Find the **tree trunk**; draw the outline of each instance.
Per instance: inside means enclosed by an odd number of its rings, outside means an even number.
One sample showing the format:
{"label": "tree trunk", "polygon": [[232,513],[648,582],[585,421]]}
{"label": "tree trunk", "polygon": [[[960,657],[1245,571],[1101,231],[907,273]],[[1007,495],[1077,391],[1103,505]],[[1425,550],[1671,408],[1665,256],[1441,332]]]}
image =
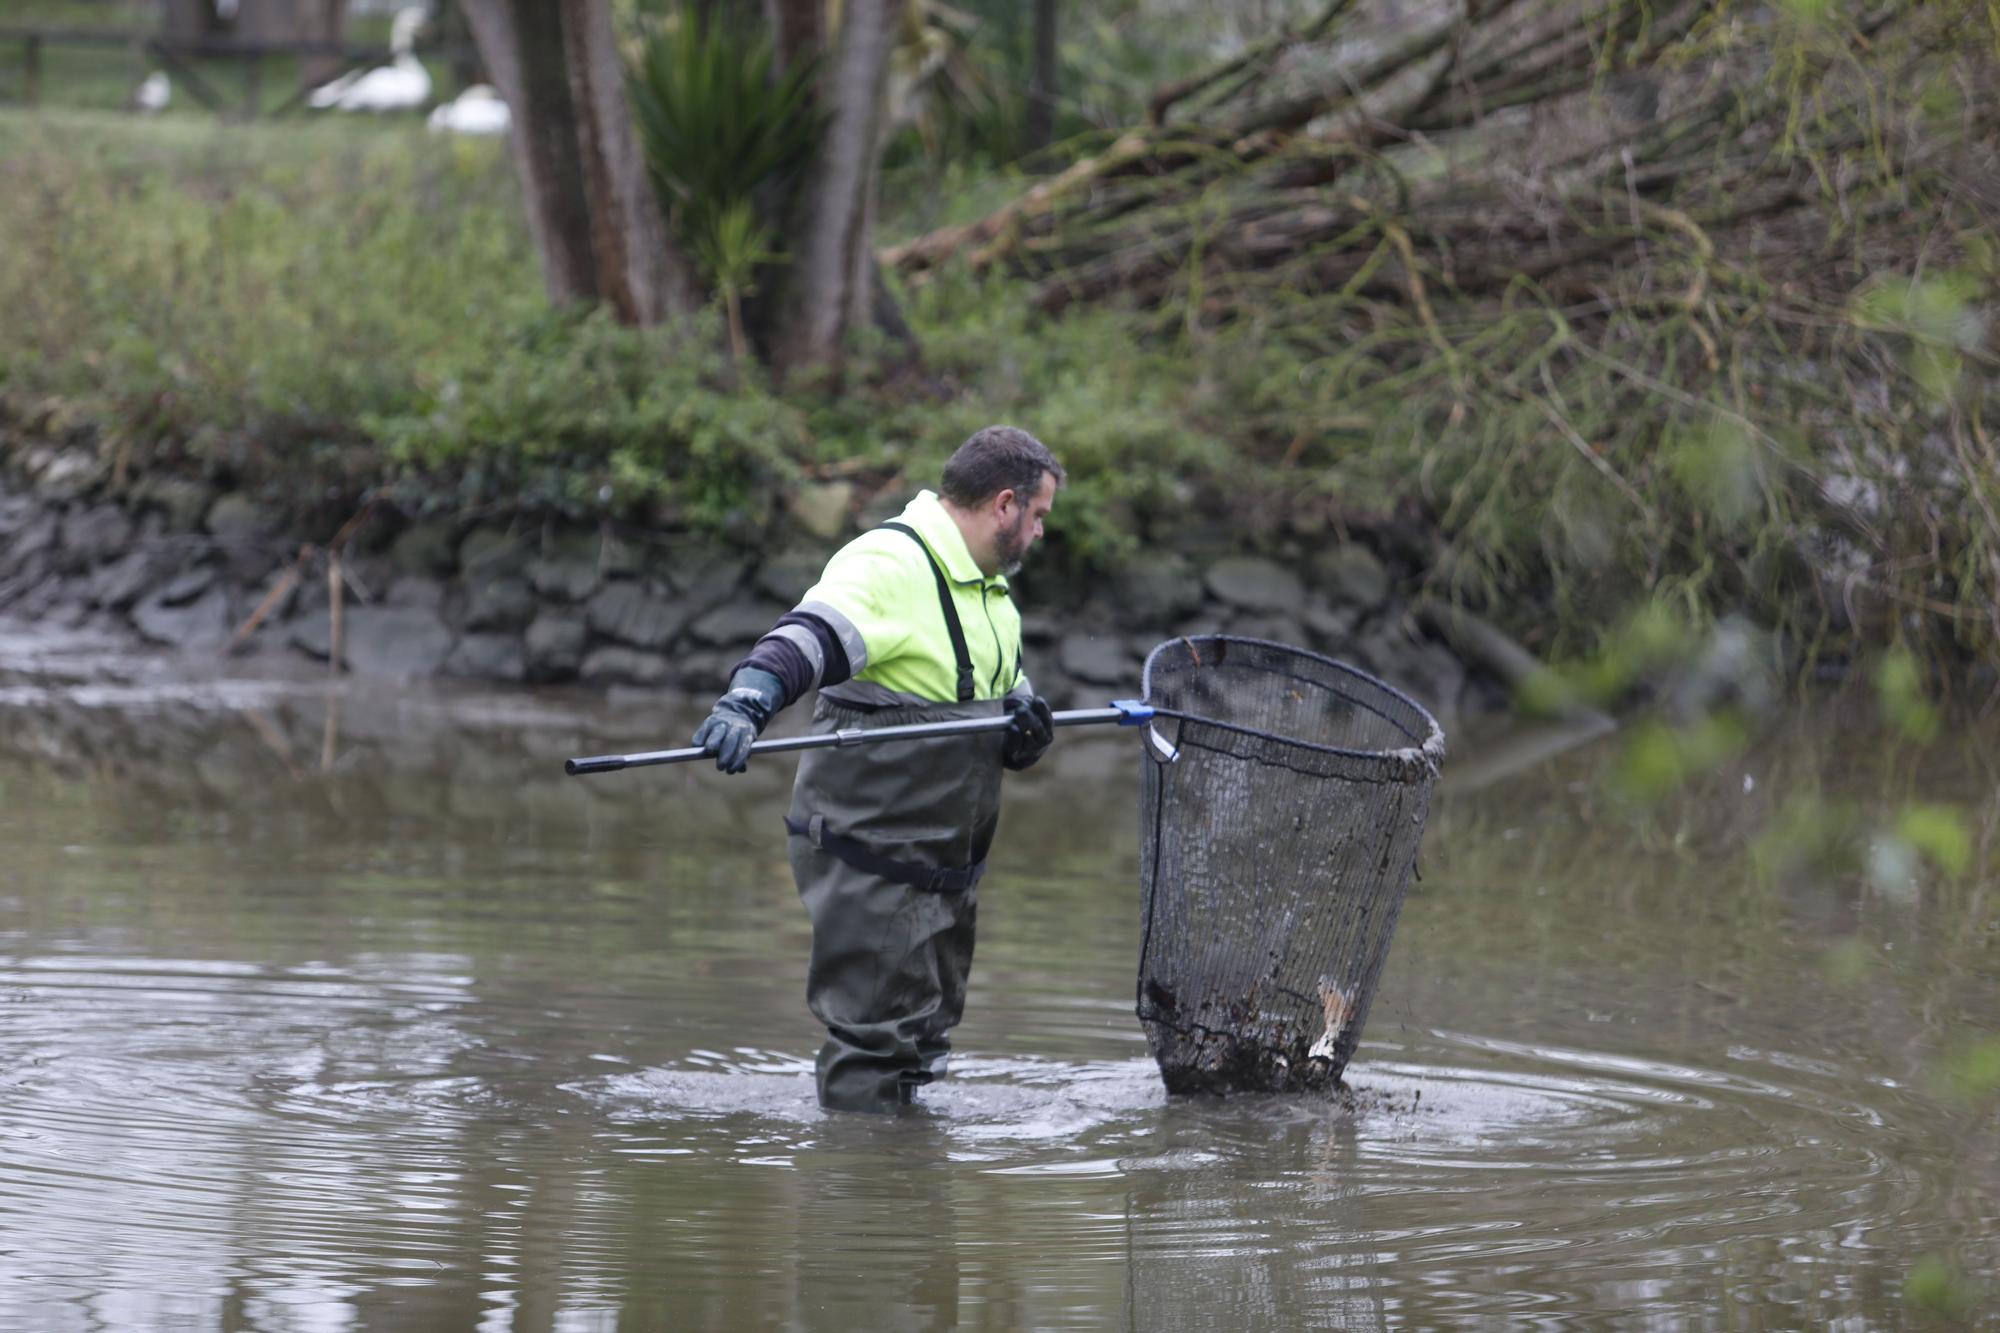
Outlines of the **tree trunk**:
{"label": "tree trunk", "polygon": [[558,304],[605,301],[625,323],[654,324],[692,307],[693,299],[687,268],[670,241],[647,175],[625,99],[624,73],[606,0],[465,0],[464,13],[482,60],[515,117],[511,145],[550,300]]}
{"label": "tree trunk", "polygon": [[1056,0],[1035,0],[1033,20],[1033,50],[1029,95],[1024,128],[1024,149],[1031,154],[1048,148],[1053,138],[1058,82],[1057,9]]}
{"label": "tree trunk", "polygon": [[569,89],[561,16],[542,0],[466,0],[465,17],[481,57],[513,115],[510,148],[522,183],[530,228],[542,259],[546,287],[550,300],[560,305],[597,299],[596,262],[575,147],[575,112]]}
{"label": "tree trunk", "polygon": [[802,62],[817,58],[824,49],[824,0],[765,0],[767,20],[774,34],[777,72],[782,75]]}
{"label": "tree trunk", "polygon": [[649,175],[627,100],[626,73],[607,0],[561,0],[572,91],[578,110],[578,141],[599,269],[599,290],[624,322],[652,326],[691,309],[695,303],[691,272],[669,238],[663,213]]}
{"label": "tree trunk", "polygon": [[774,364],[780,373],[803,369],[837,369],[847,333],[869,321],[874,290],[872,240],[876,170],[886,126],[886,95],[889,64],[904,0],[847,0],[828,63],[820,74],[820,102],[826,117],[822,140],[809,165],[794,212],[792,236],[794,260],[779,307],[772,343]]}

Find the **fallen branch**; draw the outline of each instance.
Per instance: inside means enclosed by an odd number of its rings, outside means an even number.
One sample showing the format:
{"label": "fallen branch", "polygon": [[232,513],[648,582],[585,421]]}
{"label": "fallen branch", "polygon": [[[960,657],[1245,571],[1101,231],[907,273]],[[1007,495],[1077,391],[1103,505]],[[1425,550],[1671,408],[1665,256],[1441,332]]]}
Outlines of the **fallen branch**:
{"label": "fallen branch", "polygon": [[1418,623],[1445,643],[1463,660],[1474,665],[1507,687],[1516,700],[1530,711],[1570,720],[1602,724],[1604,731],[1612,728],[1610,717],[1581,699],[1575,690],[1541,660],[1500,629],[1463,608],[1425,597],[1414,606],[1413,613]]}
{"label": "fallen branch", "polygon": [[[251,613],[235,630],[224,651],[233,654],[242,650],[259,627],[301,583],[313,560],[323,551],[310,543],[300,547],[292,564],[285,570]],[[337,643],[339,619],[339,556],[345,545],[374,512],[378,500],[371,498],[344,523],[324,549],[330,560],[334,574],[332,582],[334,629]]]}
{"label": "fallen branch", "polygon": [[288,567],[254,610],[235,631],[225,651],[232,654],[241,650],[258,627],[302,581],[308,563],[317,550],[309,544],[301,547],[293,564]]}
{"label": "fallen branch", "polygon": [[1323,34],[1344,11],[1351,7],[1353,0],[1332,0],[1314,21],[1297,31],[1285,31],[1254,44],[1241,53],[1189,78],[1163,86],[1149,101],[1149,120],[1155,125],[1165,125],[1168,111],[1179,102],[1211,88],[1223,80],[1249,71],[1264,72],[1288,50]]}
{"label": "fallen branch", "polygon": [[[1821,643],[1843,626],[1822,589],[1863,577],[1888,618],[1914,609],[1961,650],[1993,646],[2000,627],[1968,608],[2000,604],[2000,467],[1980,421],[1993,413],[1992,359],[1972,330],[1991,312],[2000,102],[1962,95],[1946,117],[1933,93],[2000,85],[1995,51],[1962,39],[1972,0],[1891,4],[1803,27],[1782,11],[1674,0],[1650,7],[1611,0],[1343,0],[1308,34],[1283,34],[1158,95],[1154,121],[981,221],[912,240],[884,257],[910,273],[950,260],[1027,278],[1031,308],[1049,317],[1100,300],[1133,308],[1147,334],[1229,349],[1204,376],[1233,387],[1231,438],[1259,461],[1304,472],[1322,452],[1335,473],[1350,463],[1328,433],[1407,441],[1407,498],[1430,511],[1452,549],[1451,587],[1499,606],[1512,591],[1583,598],[1665,590],[1699,613],[1704,599],[1788,601],[1802,640]],[[1880,283],[1909,284],[1912,314],[1855,305]],[[1232,384],[1234,343],[1249,368]],[[1360,476],[1394,495],[1398,478]]]}

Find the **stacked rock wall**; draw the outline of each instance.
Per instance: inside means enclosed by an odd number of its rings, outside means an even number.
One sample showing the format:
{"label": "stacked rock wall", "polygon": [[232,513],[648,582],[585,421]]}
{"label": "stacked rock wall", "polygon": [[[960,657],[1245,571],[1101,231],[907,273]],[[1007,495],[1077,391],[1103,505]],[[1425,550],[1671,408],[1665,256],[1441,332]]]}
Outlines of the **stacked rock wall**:
{"label": "stacked rock wall", "polygon": [[[393,679],[432,677],[715,692],[744,650],[801,596],[833,549],[863,526],[899,507],[903,496],[877,495],[860,508],[852,489],[816,488],[794,499],[785,546],[764,551],[607,524],[588,527],[545,516],[407,518],[379,506],[340,551],[339,665],[355,674]],[[0,614],[132,634],[177,653],[223,655],[260,606],[265,616],[233,650],[250,658],[324,663],[335,651],[331,558],[310,544],[332,534],[297,532],[278,502],[171,476],[121,486],[93,451],[47,447],[15,451],[0,474]],[[1144,653],[1167,636],[1224,631],[1301,645],[1356,663],[1416,695],[1450,728],[1463,710],[1504,706],[1504,695],[1425,632],[1401,601],[1396,574],[1366,545],[1330,539],[1294,544],[1290,556],[1156,550],[1094,586],[1074,587],[1030,567],[1018,581],[1032,678],[1058,707],[1090,704],[1137,691]]]}

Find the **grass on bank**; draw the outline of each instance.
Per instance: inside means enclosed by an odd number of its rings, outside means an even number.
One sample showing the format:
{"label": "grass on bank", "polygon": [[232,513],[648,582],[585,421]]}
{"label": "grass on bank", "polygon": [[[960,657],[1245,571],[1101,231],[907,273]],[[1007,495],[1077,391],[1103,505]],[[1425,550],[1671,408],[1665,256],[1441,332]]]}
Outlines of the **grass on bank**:
{"label": "grass on bank", "polygon": [[[1844,655],[1935,630],[1959,654],[1991,648],[1991,620],[1923,616],[1924,599],[1955,607],[1999,568],[1993,431],[1964,335],[1993,289],[1990,263],[1918,281],[1890,276],[1856,301],[1852,337],[1877,318],[1885,421],[1934,420],[1963,492],[1947,496],[1890,450],[1874,458],[1741,414],[1689,411],[1677,387],[1566,373],[1561,389],[1574,410],[1658,420],[1631,452],[1605,457],[1533,411],[1456,420],[1442,410],[1449,365],[1349,400],[1330,390],[1366,347],[1312,354],[1276,332],[1285,311],[1215,329],[1104,305],[1036,318],[1018,282],[945,270],[907,294],[908,313],[927,349],[921,372],[858,376],[834,399],[728,385],[714,325],[690,338],[549,310],[502,145],[428,137],[416,126],[319,121],[224,126],[204,119],[0,112],[0,392],[17,403],[54,400],[139,459],[180,460],[248,477],[309,475],[321,487],[396,485],[410,500],[444,508],[516,502],[729,532],[748,539],[773,521],[780,487],[820,476],[927,480],[951,445],[990,420],[1021,421],[1055,444],[1073,473],[1054,553],[1073,575],[1108,568],[1152,542],[1204,525],[1272,546],[1362,516],[1400,515],[1400,533],[1444,539],[1421,556],[1445,593],[1463,596],[1560,655],[1588,650],[1634,601],[1662,595],[1694,625],[1735,607],[1819,650]],[[1811,556],[1821,535],[1771,480],[1772,458],[1823,483],[1875,489],[1915,606],[1880,596],[1830,600]],[[1952,544],[1924,543],[1945,507]],[[1924,389],[1949,353],[1952,383]]]}
{"label": "grass on bank", "polygon": [[1035,329],[1003,283],[940,284],[911,305],[929,352],[922,376],[858,383],[841,399],[784,397],[756,384],[728,390],[713,329],[688,337],[622,329],[600,316],[549,310],[502,145],[434,138],[412,128],[342,123],[246,127],[91,116],[0,116],[0,230],[16,241],[0,253],[0,385],[15,396],[55,396],[120,439],[247,473],[310,470],[369,484],[421,474],[447,499],[473,505],[518,495],[525,503],[667,514],[698,527],[756,520],[771,485],[829,470],[928,476],[950,445],[990,419],[1025,419],[1059,442],[1080,483],[1066,505],[1073,554],[1083,563],[1115,558],[1133,546],[1132,512],[1175,496],[1180,477],[1213,474],[1227,447],[1199,423],[1200,397],[1172,349],[1140,346],[1124,317],[1108,312]]}

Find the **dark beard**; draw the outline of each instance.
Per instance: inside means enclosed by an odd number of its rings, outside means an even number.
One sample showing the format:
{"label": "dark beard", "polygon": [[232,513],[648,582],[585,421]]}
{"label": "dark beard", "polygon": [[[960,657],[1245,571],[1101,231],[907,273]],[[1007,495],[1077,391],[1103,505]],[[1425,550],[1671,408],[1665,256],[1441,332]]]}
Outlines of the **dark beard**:
{"label": "dark beard", "polygon": [[1003,574],[1010,577],[1019,572],[1029,543],[1028,537],[1030,518],[1024,513],[1011,532],[1005,535],[999,543],[998,553]]}

